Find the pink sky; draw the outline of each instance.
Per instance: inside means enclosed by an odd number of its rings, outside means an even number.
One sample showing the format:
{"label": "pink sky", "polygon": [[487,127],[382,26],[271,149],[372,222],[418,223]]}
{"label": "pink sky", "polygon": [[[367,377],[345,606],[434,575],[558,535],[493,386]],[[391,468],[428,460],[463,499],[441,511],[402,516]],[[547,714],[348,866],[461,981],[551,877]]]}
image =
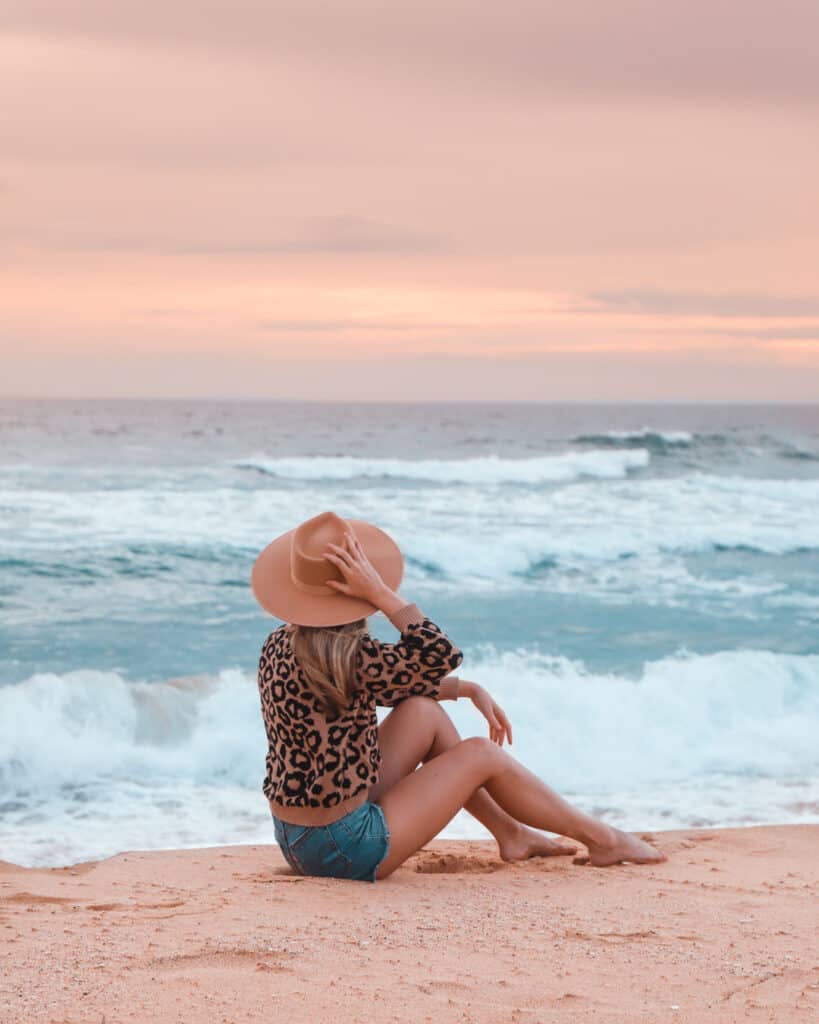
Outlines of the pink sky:
{"label": "pink sky", "polygon": [[385,399],[819,399],[819,6],[812,0],[608,4],[363,2],[337,4],[166,0],[159,6],[127,0],[30,0],[0,14],[0,394],[34,396],[238,396]]}

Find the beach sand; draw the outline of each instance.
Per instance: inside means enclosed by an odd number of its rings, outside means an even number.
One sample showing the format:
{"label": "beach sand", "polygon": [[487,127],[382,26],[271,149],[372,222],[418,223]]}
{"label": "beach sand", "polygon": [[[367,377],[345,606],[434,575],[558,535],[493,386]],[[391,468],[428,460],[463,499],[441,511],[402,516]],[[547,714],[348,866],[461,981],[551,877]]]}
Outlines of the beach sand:
{"label": "beach sand", "polygon": [[654,833],[655,841],[671,858],[659,866],[580,867],[563,858],[504,864],[489,841],[433,841],[388,879],[375,884],[295,876],[274,845],[121,854],[102,861],[58,869],[27,869],[0,862],[0,1020],[5,1024],[118,1024],[125,1021],[223,1024],[227,1022],[483,1022],[521,1024],[532,1022],[656,1022],[819,1021],[819,825]]}

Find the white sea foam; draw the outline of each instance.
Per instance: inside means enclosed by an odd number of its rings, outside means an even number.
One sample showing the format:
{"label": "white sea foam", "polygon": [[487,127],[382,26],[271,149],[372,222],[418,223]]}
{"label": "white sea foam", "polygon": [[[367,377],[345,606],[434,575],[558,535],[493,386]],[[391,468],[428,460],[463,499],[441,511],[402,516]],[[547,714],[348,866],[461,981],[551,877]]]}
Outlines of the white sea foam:
{"label": "white sea foam", "polygon": [[192,677],[155,684],[128,681],[118,673],[81,670],[60,674],[38,674],[19,684],[0,688],[0,783],[6,791],[23,790],[41,794],[106,778],[146,782],[167,780],[213,782],[222,780],[248,786],[258,773],[258,763],[252,752],[263,736],[254,701],[259,702],[254,683],[237,670],[222,671],[217,677]]}
{"label": "white sea foam", "polygon": [[365,478],[425,481],[447,484],[476,484],[481,485],[559,483],[586,477],[605,479],[622,478],[630,470],[647,467],[650,456],[646,450],[637,449],[623,452],[603,451],[572,452],[526,458],[504,458],[494,455],[465,459],[418,459],[361,458],[354,456],[323,457],[319,456],[271,458],[264,456],[254,456],[234,463],[238,468],[249,469],[280,479],[306,481],[339,481]]}
{"label": "white sea foam", "polygon": [[[156,588],[186,580],[195,564],[200,575],[209,564],[220,564],[245,576],[253,556],[272,537],[323,508],[378,523],[395,538],[407,558],[407,584],[463,592],[494,588],[534,587],[566,594],[622,595],[674,603],[709,595],[740,599],[780,594],[783,586],[764,559],[799,552],[819,552],[819,480],[774,480],[694,474],[666,479],[585,480],[542,491],[508,486],[500,500],[494,488],[472,485],[433,488],[351,487],[347,481],[303,483],[297,490],[219,488],[56,492],[14,489],[0,493],[0,503],[12,528],[0,534],[0,557],[30,563],[40,579],[54,571],[68,549],[88,580],[117,580],[133,566]],[[745,568],[726,577],[685,560],[706,553],[718,559],[745,558]],[[797,587],[787,599],[799,607],[804,604]],[[192,595],[185,587],[173,600],[190,600]]]}
{"label": "white sea foam", "polygon": [[181,489],[136,489],[57,492],[42,490],[9,490],[0,492],[5,518],[15,526],[0,533],[0,554],[15,555],[84,544],[101,549],[113,543],[211,545],[214,551],[232,546],[254,546],[278,529],[284,531],[319,508],[335,508],[344,516],[374,520],[394,535],[410,556],[461,571],[464,551],[472,564],[477,547],[492,561],[493,552],[502,549],[497,562],[517,572],[547,557],[581,556],[604,560],[659,551],[693,552],[735,547],[776,555],[819,546],[819,480],[775,480],[695,474],[665,479],[585,481],[542,492],[508,488],[500,499],[492,490],[473,485],[456,491],[379,488],[352,489],[337,483],[307,484],[296,491],[219,487],[188,491]]}
{"label": "white sea foam", "polygon": [[[580,663],[527,650],[501,653],[486,645],[468,652],[459,674],[482,681],[506,710],[513,724],[513,754],[547,781],[591,807],[609,808],[613,819],[637,827],[819,819],[819,804],[811,808],[808,794],[819,791],[819,657],[743,650],[696,656],[683,653],[646,664],[639,678],[592,672]],[[83,671],[42,675],[0,690],[0,789],[4,794],[0,841],[5,857],[21,863],[64,863],[130,848],[272,841],[267,805],[260,793],[266,747],[255,681],[236,669],[211,677],[150,684],[129,681],[112,672]],[[447,706],[463,735],[483,734],[486,725],[468,701]],[[443,835],[461,834],[462,816]]]}

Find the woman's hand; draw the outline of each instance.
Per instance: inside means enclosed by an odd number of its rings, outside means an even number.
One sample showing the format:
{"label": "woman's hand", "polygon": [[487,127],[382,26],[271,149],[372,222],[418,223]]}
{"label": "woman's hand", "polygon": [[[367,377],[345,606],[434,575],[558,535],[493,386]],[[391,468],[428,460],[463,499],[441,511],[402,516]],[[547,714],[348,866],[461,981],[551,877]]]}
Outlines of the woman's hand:
{"label": "woman's hand", "polygon": [[489,723],[489,735],[491,740],[502,746],[506,736],[508,741],[512,745],[512,731],[510,722],[505,713],[484,688],[475,682],[461,679],[459,689],[459,693],[470,698]]}
{"label": "woman's hand", "polygon": [[372,565],[356,537],[350,533],[345,533],[344,545],[340,546],[329,542],[323,555],[338,568],[344,578],[344,582],[336,580],[327,580],[327,585],[341,593],[368,601],[377,606],[387,588],[377,569]]}

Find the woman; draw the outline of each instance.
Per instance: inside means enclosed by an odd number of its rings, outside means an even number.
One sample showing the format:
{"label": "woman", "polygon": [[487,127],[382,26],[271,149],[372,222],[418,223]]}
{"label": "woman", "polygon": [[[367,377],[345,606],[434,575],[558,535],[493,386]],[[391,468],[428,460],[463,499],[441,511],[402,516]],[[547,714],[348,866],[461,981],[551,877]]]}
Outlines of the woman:
{"label": "woman", "polygon": [[[586,846],[589,854],[576,861],[602,866],[623,862],[657,863],[666,857],[639,838],[608,826],[571,806],[503,749],[504,739],[512,740],[511,724],[502,710],[479,684],[449,674],[462,663],[462,653],[434,622],[396,592],[404,571],[401,553],[390,537],[373,524],[324,512],[273,540],[259,556],[253,568],[252,588],[261,605],[284,622],[264,641],[258,675],[262,712],[269,744],[263,788],[273,816],[275,836],[286,860],[296,872],[371,881],[382,880],[443,829],[463,806],[495,836],[504,861],[574,853],[576,848],[540,835],[538,828],[574,838]],[[469,697],[489,722],[489,737],[461,739],[440,701]],[[366,615],[381,610],[402,634],[398,643],[381,643],[366,631]],[[393,708],[379,727],[376,705]]]}

